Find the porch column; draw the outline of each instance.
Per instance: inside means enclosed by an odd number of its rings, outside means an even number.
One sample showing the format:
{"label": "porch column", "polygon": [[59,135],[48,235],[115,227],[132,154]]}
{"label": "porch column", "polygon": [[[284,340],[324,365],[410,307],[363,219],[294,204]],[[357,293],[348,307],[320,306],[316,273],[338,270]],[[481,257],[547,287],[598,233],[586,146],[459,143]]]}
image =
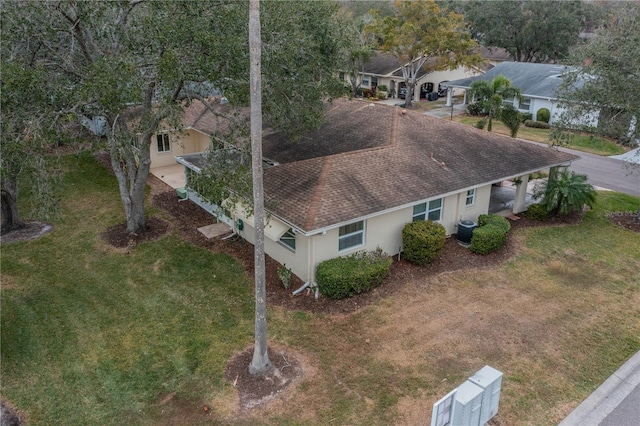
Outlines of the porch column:
{"label": "porch column", "polygon": [[525,206],[527,191],[527,186],[529,179],[530,175],[525,175],[520,178],[521,183],[516,186],[516,192],[513,206],[512,213],[516,214],[526,210],[526,204]]}
{"label": "porch column", "polygon": [[463,103],[465,106],[468,102],[467,95],[467,91],[465,88],[464,93]]}
{"label": "porch column", "polygon": [[449,87],[447,90],[447,96],[446,105],[444,106],[451,107],[452,105],[452,98],[453,88]]}

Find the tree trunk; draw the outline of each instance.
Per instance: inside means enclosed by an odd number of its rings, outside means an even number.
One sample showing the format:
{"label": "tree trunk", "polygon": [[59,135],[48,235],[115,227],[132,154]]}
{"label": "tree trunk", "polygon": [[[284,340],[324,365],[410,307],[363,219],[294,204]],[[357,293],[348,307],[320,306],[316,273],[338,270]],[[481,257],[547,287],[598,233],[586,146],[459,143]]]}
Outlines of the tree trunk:
{"label": "tree trunk", "polygon": [[2,234],[24,227],[24,224],[20,217],[18,209],[17,200],[18,193],[17,186],[17,179],[5,177],[2,181],[1,196],[1,208],[2,222],[0,232]]}
{"label": "tree trunk", "polygon": [[[111,163],[119,185],[119,190],[125,213],[128,234],[134,234],[146,231],[145,200],[145,191],[150,167],[149,152],[149,146],[150,136],[142,144],[140,151],[146,151],[147,155],[142,155],[139,163],[136,163],[132,150],[127,147],[121,150],[119,148],[119,142],[115,136],[111,135],[108,138],[111,157]],[[120,151],[125,158],[120,158]],[[112,125],[117,127],[117,122]]]}
{"label": "tree trunk", "polygon": [[265,258],[264,249],[264,206],[262,158],[262,112],[261,89],[261,44],[259,0],[250,0],[249,7],[249,35],[250,57],[251,140],[252,154],[252,167],[254,210],[255,236],[254,250],[255,268],[255,342],[253,358],[248,371],[253,375],[262,375],[271,370],[272,366],[268,356],[267,339]]}

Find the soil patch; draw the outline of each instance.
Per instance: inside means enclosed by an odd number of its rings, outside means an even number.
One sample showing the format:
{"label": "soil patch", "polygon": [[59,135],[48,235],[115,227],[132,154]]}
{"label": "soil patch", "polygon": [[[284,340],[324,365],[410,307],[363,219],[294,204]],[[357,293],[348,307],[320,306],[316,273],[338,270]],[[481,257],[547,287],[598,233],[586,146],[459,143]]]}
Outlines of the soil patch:
{"label": "soil patch", "polygon": [[24,227],[14,230],[13,230],[0,236],[0,242],[3,244],[33,240],[39,238],[52,230],[53,226],[49,224],[35,221],[25,222]]}
{"label": "soil patch", "polygon": [[138,244],[143,242],[155,240],[166,234],[169,227],[169,223],[157,217],[148,217],[146,220],[146,229],[140,232],[133,234],[128,234],[126,227],[126,223],[116,225],[109,228],[102,234],[102,238],[114,247],[121,248]]}
{"label": "soil patch", "polygon": [[302,379],[305,375],[301,363],[289,353],[281,350],[270,348],[269,353],[269,359],[273,367],[267,374],[260,376],[252,376],[248,369],[253,357],[253,348],[249,348],[234,357],[228,365],[224,373],[225,378],[238,390],[240,406],[244,409],[250,409],[263,406],[275,398],[286,388]]}

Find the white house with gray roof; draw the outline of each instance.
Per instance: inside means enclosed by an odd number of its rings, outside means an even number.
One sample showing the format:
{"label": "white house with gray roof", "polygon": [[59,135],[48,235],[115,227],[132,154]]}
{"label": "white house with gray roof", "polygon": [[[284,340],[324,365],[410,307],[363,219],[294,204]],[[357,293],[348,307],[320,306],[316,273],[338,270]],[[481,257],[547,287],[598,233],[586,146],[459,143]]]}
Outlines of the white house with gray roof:
{"label": "white house with gray roof", "polygon": [[491,81],[496,77],[501,75],[509,79],[512,85],[520,89],[523,97],[522,103],[515,99],[514,104],[520,111],[532,113],[534,121],[538,111],[542,108],[547,108],[551,113],[550,124],[558,119],[561,109],[558,105],[556,92],[563,80],[563,74],[576,69],[565,65],[515,62],[503,62],[481,75],[447,82],[448,92],[447,105],[450,106],[452,101],[451,94],[453,89],[465,89],[464,103],[468,102],[466,90],[470,88],[472,83],[478,80]]}

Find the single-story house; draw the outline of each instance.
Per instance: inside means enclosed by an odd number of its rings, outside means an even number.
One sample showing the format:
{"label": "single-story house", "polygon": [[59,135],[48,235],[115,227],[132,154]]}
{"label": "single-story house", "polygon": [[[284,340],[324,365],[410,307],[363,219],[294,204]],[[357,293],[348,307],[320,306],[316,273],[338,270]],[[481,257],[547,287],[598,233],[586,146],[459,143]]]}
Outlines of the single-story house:
{"label": "single-story house", "polygon": [[[373,89],[379,86],[386,86],[390,97],[398,97],[399,89],[405,86],[403,75],[401,68],[402,64],[397,58],[388,53],[380,52],[376,52],[370,60],[364,64],[362,71],[358,73],[357,81],[362,89]],[[485,69],[481,67],[459,67],[453,70],[427,71],[424,67],[419,70],[417,78],[416,89],[414,95],[416,97],[425,98],[427,93],[433,92],[438,90],[440,84],[450,80],[460,79],[481,74]],[[342,72],[339,77],[346,82],[350,82],[348,73]],[[427,66],[434,63],[433,59],[427,62]]]}
{"label": "single-story house", "polygon": [[512,85],[520,89],[523,97],[521,102],[517,99],[512,100],[514,104],[520,111],[531,113],[535,121],[537,112],[542,108],[547,108],[551,114],[551,124],[557,119],[562,109],[558,107],[556,91],[562,82],[563,74],[574,69],[563,65],[519,62],[501,62],[484,74],[447,82],[446,86],[452,89],[448,91],[447,106],[452,104],[451,94],[452,90],[461,89],[464,90],[464,103],[468,102],[467,92],[473,82],[480,80],[491,82],[496,77],[501,75],[509,79]]}
{"label": "single-story house", "polygon": [[[379,247],[392,256],[402,251],[401,230],[407,222],[429,219],[439,222],[445,227],[447,235],[455,234],[460,220],[475,221],[489,210],[492,186],[508,179],[519,179],[511,211],[517,213],[525,209],[526,186],[531,173],[567,166],[578,157],[555,149],[492,133],[396,107],[360,100],[337,99],[327,104],[325,120],[321,127],[292,142],[281,132],[265,131],[263,135],[263,155],[270,165],[264,172],[265,199],[270,200],[266,207],[269,219],[265,227],[265,250],[268,255],[291,268],[294,273],[307,282],[314,283],[316,265],[325,260]],[[205,156],[199,153],[178,155],[175,159],[187,169],[187,191],[189,198],[229,224],[245,240],[254,243],[254,220],[238,206],[226,206],[225,210],[207,203],[188,183],[189,176],[205,167]]]}

